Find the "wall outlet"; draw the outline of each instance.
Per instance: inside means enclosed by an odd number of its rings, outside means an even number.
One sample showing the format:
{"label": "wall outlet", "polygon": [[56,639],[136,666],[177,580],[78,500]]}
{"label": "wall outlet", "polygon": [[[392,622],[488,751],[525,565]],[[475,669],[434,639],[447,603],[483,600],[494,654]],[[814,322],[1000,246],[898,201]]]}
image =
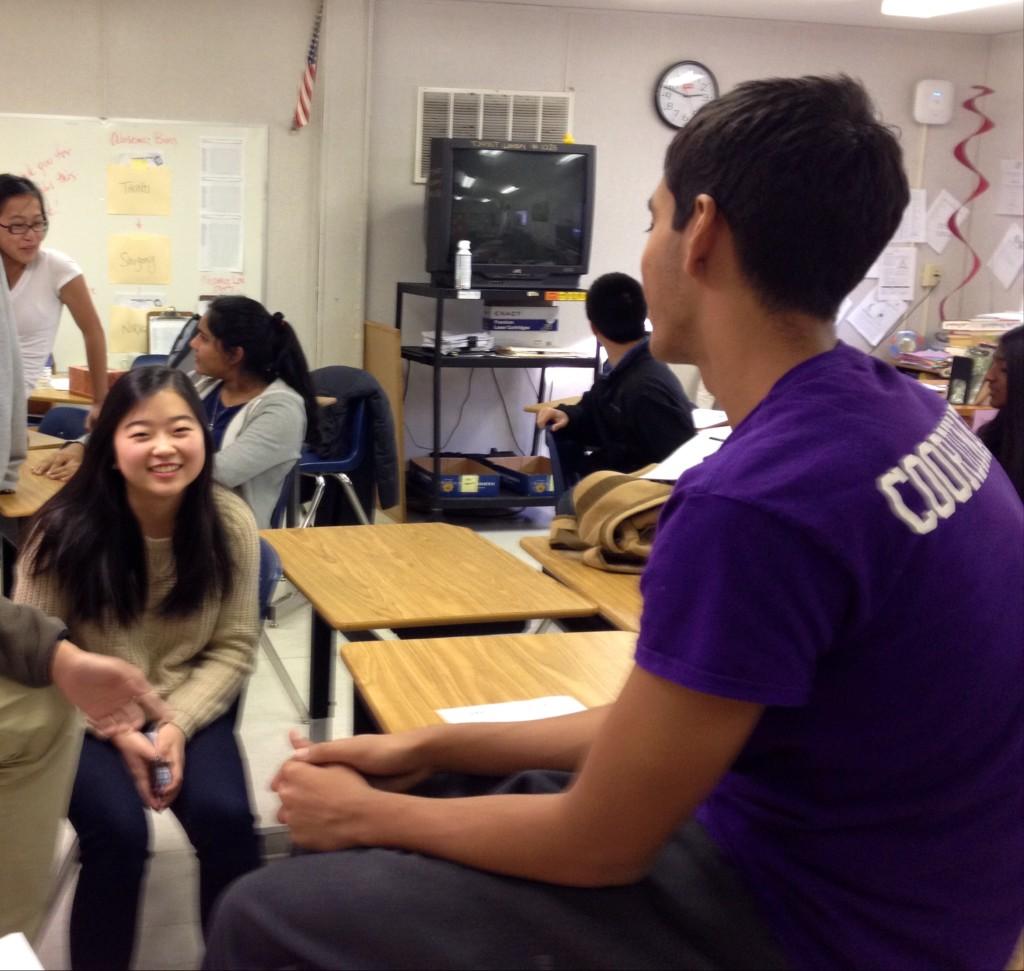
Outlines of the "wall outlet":
{"label": "wall outlet", "polygon": [[923,266],[921,272],[920,283],[923,288],[933,288],[940,282],[942,274],[942,269],[940,265],[930,263]]}

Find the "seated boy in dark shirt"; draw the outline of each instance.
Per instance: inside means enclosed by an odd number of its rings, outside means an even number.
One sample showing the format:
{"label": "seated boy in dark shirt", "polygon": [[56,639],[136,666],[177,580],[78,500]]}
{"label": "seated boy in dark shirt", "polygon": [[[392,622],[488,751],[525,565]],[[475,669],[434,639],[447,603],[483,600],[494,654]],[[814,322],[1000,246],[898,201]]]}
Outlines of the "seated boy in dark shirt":
{"label": "seated boy in dark shirt", "polygon": [[586,310],[593,332],[607,354],[609,368],[577,404],[542,408],[537,416],[537,427],[551,429],[555,462],[561,469],[565,487],[593,471],[609,469],[627,473],[664,459],[694,435],[690,401],[668,366],[652,357],[644,327],[648,309],[640,283],[624,273],[608,273],[595,280],[587,293]]}

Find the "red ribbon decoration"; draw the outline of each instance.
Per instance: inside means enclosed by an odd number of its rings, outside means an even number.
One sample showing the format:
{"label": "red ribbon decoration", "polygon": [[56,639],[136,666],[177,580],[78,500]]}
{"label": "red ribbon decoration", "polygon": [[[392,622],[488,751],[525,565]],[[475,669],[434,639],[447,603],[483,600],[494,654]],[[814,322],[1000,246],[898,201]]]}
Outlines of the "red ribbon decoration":
{"label": "red ribbon decoration", "polygon": [[955,288],[944,296],[940,304],[940,322],[946,320],[945,307],[950,297],[964,287],[977,275],[981,266],[980,258],[961,233],[957,223],[957,216],[968,204],[986,191],[991,184],[966,156],[966,145],[973,139],[993,129],[995,125],[975,104],[979,98],[994,93],[994,89],[981,85],[974,85],[972,89],[978,93],[964,101],[962,106],[967,110],[976,113],[982,120],[978,129],[956,145],[953,152],[956,159],[969,170],[977,175],[978,181],[973,192],[949,218],[946,224],[950,231],[968,250],[972,258],[972,266],[964,280]]}

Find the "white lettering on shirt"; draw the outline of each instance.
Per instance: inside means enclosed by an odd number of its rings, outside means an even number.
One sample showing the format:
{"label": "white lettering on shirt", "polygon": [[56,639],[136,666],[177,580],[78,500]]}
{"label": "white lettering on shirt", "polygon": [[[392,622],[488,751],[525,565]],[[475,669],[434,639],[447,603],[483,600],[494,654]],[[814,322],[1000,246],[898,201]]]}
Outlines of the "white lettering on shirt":
{"label": "white lettering on shirt", "polygon": [[[979,489],[987,477],[991,464],[991,454],[969,430],[955,412],[949,410],[934,431],[910,453],[902,457],[898,463],[877,478],[876,485],[888,504],[890,511],[916,534],[923,535],[935,529],[940,521],[947,519]],[[909,503],[916,496],[925,507],[917,513]]]}

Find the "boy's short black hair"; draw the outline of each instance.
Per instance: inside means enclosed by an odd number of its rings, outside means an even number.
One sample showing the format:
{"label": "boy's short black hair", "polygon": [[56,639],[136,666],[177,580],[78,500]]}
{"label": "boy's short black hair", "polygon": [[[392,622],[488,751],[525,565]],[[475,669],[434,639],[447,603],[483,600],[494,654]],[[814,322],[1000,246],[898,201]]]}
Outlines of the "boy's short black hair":
{"label": "boy's short black hair", "polygon": [[859,83],[844,75],[835,77],[778,78],[747,82],[702,108],[674,138],[666,154],[664,178],[676,204],[675,229],[683,229],[690,217],[697,194],[711,195],[733,234],[742,270],[770,312],[794,311],[832,319],[844,297],[856,286],[896,230],[910,197],[900,147],[894,132],[877,120],[869,95]]}
{"label": "boy's short black hair", "polygon": [[586,313],[595,330],[607,339],[616,343],[626,343],[641,339],[646,335],[644,326],[647,315],[647,307],[641,283],[624,273],[613,272],[600,276],[590,285],[586,299]]}

